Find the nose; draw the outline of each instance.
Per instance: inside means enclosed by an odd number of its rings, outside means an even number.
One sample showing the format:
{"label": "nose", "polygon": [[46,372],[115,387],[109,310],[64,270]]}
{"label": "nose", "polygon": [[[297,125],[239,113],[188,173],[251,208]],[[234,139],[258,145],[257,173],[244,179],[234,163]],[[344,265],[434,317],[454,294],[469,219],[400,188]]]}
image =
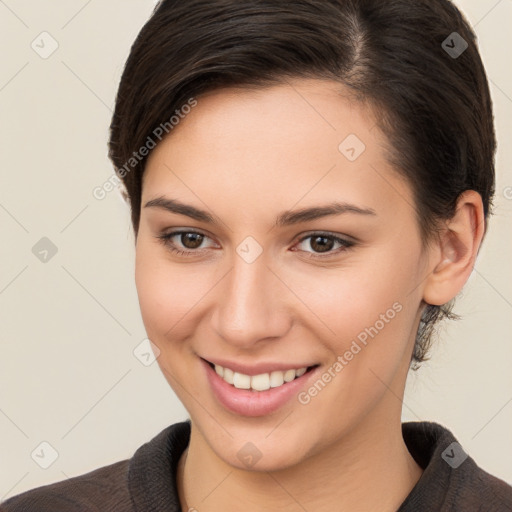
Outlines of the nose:
{"label": "nose", "polygon": [[211,319],[213,329],[225,342],[242,349],[250,349],[259,341],[282,337],[286,335],[293,322],[293,317],[290,309],[293,295],[269,264],[264,252],[255,261],[248,263],[236,253],[233,260],[233,266],[224,278],[221,286],[217,287],[216,303]]}

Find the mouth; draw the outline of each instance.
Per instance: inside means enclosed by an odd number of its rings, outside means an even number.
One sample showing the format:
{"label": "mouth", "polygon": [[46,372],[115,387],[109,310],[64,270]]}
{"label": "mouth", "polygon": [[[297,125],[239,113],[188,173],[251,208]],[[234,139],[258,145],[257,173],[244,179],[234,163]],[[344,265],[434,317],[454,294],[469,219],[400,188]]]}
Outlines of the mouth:
{"label": "mouth", "polygon": [[[263,416],[277,412],[282,407],[292,402],[293,397],[298,398],[299,394],[311,385],[321,372],[321,365],[317,364],[297,369],[290,369],[285,371],[275,370],[269,373],[261,373],[260,368],[268,369],[277,365],[267,364],[258,368],[239,365],[232,362],[230,364],[239,368],[247,368],[253,375],[241,374],[226,367],[222,367],[200,357],[201,364],[204,369],[206,378],[212,392],[218,403],[230,412],[242,416],[250,417]],[[281,363],[277,367],[284,368]]]}
{"label": "mouth", "polygon": [[285,370],[276,370],[269,372],[263,372],[256,374],[252,371],[250,375],[245,373],[235,371],[228,367],[223,367],[205,359],[201,358],[211,369],[215,371],[218,376],[227,383],[238,389],[244,389],[254,391],[265,391],[269,389],[283,386],[297,379],[319,367],[321,364],[316,364],[305,367]]}

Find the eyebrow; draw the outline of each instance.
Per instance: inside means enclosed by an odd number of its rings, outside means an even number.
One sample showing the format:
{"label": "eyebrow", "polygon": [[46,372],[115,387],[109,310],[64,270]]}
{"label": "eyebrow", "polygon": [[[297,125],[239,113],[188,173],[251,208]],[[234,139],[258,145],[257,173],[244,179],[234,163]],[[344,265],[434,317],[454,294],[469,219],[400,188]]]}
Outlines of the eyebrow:
{"label": "eyebrow", "polygon": [[[323,217],[348,213],[353,213],[363,215],[377,216],[377,213],[371,208],[365,208],[345,202],[335,202],[325,205],[281,212],[277,217],[275,223],[275,227],[282,227],[318,219]],[[144,208],[158,208],[173,213],[187,216],[195,220],[215,225],[219,225],[221,223],[219,219],[205,211],[190,205],[185,204],[175,199],[160,196],[150,200],[145,204]]]}

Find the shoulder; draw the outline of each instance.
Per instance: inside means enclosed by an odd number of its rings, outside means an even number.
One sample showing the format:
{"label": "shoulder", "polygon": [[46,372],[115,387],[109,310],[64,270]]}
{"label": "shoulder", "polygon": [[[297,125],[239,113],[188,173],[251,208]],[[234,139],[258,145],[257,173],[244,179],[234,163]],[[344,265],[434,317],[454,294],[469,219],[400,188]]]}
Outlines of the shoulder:
{"label": "shoulder", "polygon": [[409,422],[402,424],[403,437],[412,456],[424,471],[418,482],[400,508],[399,512],[419,512],[437,510],[444,512],[466,511],[477,512],[512,512],[512,486],[481,468],[465,451],[450,430],[440,424],[432,422]]}
{"label": "shoulder", "polygon": [[127,481],[130,460],[126,459],[94,470],[82,475],[32,489],[10,498],[0,504],[0,512],[90,512],[102,510],[115,510],[119,512],[132,512],[131,501]]}
{"label": "shoulder", "polygon": [[130,459],[119,461],[78,476],[26,491],[0,503],[0,512],[132,512],[145,510],[180,511],[175,478],[176,467],[180,457],[189,442],[190,430],[190,420],[168,426],[149,441],[138,448]]}
{"label": "shoulder", "polygon": [[501,479],[487,472],[471,460],[466,472],[461,474],[460,483],[460,499],[462,503],[474,504],[478,503],[482,512],[493,511],[508,511],[512,512],[512,486]]}

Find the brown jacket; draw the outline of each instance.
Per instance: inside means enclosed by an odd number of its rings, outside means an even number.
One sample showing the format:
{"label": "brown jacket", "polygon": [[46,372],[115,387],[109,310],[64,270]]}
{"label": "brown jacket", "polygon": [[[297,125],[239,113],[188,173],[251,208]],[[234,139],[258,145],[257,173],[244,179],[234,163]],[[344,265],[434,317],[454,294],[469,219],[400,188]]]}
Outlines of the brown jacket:
{"label": "brown jacket", "polygon": [[[181,455],[188,445],[190,433],[190,419],[167,427],[150,441],[139,448],[131,459],[120,461],[82,475],[27,491],[0,503],[0,512],[181,512],[176,483],[176,466]],[[512,487],[503,481],[489,474],[477,466],[471,457],[466,455],[450,431],[437,423],[429,422],[409,422],[401,424],[403,436],[410,453],[425,471],[397,512],[512,512]]]}

